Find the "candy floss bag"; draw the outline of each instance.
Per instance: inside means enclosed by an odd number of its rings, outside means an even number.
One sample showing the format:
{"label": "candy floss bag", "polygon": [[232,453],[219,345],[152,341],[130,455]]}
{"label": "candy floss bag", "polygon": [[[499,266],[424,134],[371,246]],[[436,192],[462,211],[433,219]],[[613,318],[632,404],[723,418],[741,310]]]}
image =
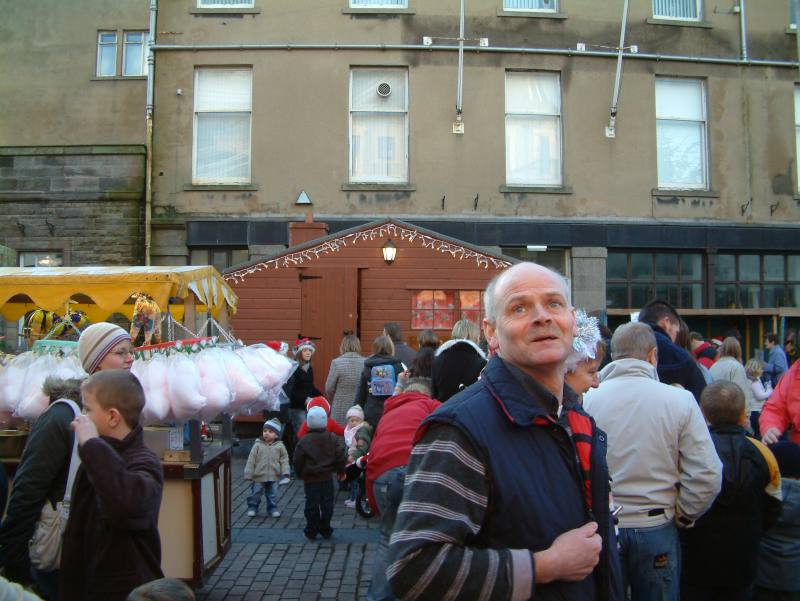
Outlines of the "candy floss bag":
{"label": "candy floss bag", "polygon": [[44,392],[42,388],[46,378],[57,370],[57,360],[53,355],[44,354],[35,358],[33,362],[27,368],[21,391],[21,399],[14,412],[15,416],[30,420],[36,419],[47,409],[50,399]]}
{"label": "candy floss bag", "polygon": [[131,371],[139,380],[145,392],[145,404],[142,417],[144,423],[160,423],[167,419],[170,409],[167,359],[163,354],[154,353],[150,359],[138,359],[133,363]]}
{"label": "candy floss bag", "polygon": [[234,398],[230,408],[230,413],[235,413],[241,408],[255,401],[263,392],[263,388],[259,383],[257,379],[244,362],[236,353],[223,349],[219,349],[222,351],[219,355],[223,362],[226,374],[230,379],[234,393]]}
{"label": "candy floss bag", "polygon": [[37,357],[31,351],[20,354],[11,360],[0,374],[0,410],[4,410],[14,412],[21,401],[22,395],[22,390],[28,367]]}
{"label": "candy floss bag", "polygon": [[200,389],[200,373],[194,361],[181,352],[168,356],[168,375],[170,404],[172,413],[177,420],[182,421],[197,418],[207,405],[207,401]]}
{"label": "candy floss bag", "polygon": [[200,375],[200,391],[206,399],[207,403],[201,415],[204,419],[209,420],[228,410],[235,396],[232,382],[225,368],[224,360],[219,354],[229,352],[219,348],[205,348],[193,357]]}

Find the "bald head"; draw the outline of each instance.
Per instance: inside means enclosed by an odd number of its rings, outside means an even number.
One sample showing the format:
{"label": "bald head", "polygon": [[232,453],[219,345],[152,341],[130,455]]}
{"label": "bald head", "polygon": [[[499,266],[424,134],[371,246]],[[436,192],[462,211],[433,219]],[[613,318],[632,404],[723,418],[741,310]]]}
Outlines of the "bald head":
{"label": "bald head", "polygon": [[499,304],[499,299],[503,294],[508,283],[519,276],[528,275],[539,275],[543,274],[551,276],[555,286],[561,288],[567,301],[571,306],[571,296],[568,284],[564,277],[553,270],[533,262],[522,262],[512,266],[494,277],[487,286],[484,296],[484,309],[485,319],[490,323],[495,323]]}

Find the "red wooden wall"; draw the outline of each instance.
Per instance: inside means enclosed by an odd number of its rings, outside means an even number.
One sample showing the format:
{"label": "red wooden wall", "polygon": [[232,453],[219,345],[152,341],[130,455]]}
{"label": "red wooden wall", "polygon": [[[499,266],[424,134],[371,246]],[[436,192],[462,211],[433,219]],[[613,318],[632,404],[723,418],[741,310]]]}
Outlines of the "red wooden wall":
{"label": "red wooden wall", "polygon": [[[313,361],[317,385],[322,391],[331,359],[337,357],[343,329],[353,329],[360,336],[364,356],[371,354],[372,340],[382,332],[384,322],[394,321],[400,325],[405,340],[417,332],[411,332],[412,292],[416,290],[481,290],[498,271],[490,261],[488,267],[479,266],[475,258],[462,259],[436,249],[423,247],[419,238],[411,241],[392,235],[349,243],[333,252],[306,259],[296,266],[265,269],[245,276],[240,283],[226,278],[239,297],[237,314],[231,319],[235,335],[250,343],[282,338],[292,346],[298,334],[315,335],[303,321],[303,286],[309,286],[305,294],[307,302],[319,303],[324,324],[316,326],[327,332],[318,343],[318,350]],[[396,261],[389,266],[384,262],[381,249],[389,236],[397,247]],[[349,295],[351,283],[341,281],[340,273],[352,273],[355,286],[352,302],[341,303]],[[301,282],[300,273],[311,277]],[[306,321],[319,318],[307,316]]]}

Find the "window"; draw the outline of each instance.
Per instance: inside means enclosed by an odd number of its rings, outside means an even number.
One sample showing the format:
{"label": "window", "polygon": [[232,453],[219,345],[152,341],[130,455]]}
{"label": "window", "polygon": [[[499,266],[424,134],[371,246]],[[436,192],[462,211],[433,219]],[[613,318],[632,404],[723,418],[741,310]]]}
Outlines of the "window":
{"label": "window", "polygon": [[198,0],[197,8],[252,8],[254,4],[253,0]]}
{"label": "window", "polygon": [[715,308],[769,308],[789,306],[794,307],[800,306],[800,256],[796,255],[718,254],[714,265],[715,287]]}
{"label": "window", "polygon": [[794,0],[789,0],[789,29],[796,29],[797,25],[797,16],[795,12],[795,7]]}
{"label": "window", "polygon": [[663,299],[680,308],[704,308],[704,293],[703,254],[696,253],[609,252],[606,265],[607,293],[607,307],[616,309],[623,308],[639,308],[655,298]]}
{"label": "window", "polygon": [[30,252],[26,251],[19,254],[19,267],[59,267],[63,266],[63,254],[60,252]]}
{"label": "window", "polygon": [[122,76],[139,76],[146,75],[146,69],[147,65],[146,56],[146,52],[147,46],[146,41],[147,33],[140,31],[126,31],[124,34],[123,65]]}
{"label": "window", "polygon": [[407,69],[353,69],[351,73],[350,92],[350,163],[349,176],[351,182],[404,183],[408,182],[408,112]]}
{"label": "window", "polygon": [[503,0],[503,9],[510,11],[552,12],[557,12],[557,0]]}
{"label": "window", "polygon": [[212,265],[221,273],[226,269],[249,261],[249,250],[246,248],[210,247],[211,248],[192,248],[190,251],[190,265],[199,266]]}
{"label": "window", "polygon": [[527,185],[562,186],[561,151],[561,111],[559,74],[534,72],[506,72],[505,124],[506,128],[506,182],[510,185]]}
{"label": "window", "polygon": [[98,77],[116,76],[116,72],[117,61],[116,57],[117,47],[117,33],[109,31],[102,31],[98,33],[97,66],[96,73]]}
{"label": "window", "polygon": [[252,73],[250,69],[232,68],[201,68],[196,70],[195,82],[193,183],[237,184],[250,182],[250,154]]}
{"label": "window", "polygon": [[407,8],[408,4],[407,0],[350,0],[350,7],[355,8]]}
{"label": "window", "polygon": [[443,330],[451,330],[457,320],[468,319],[480,327],[483,317],[483,290],[424,290],[413,292],[412,297],[412,310],[411,329],[418,330],[426,329]]}
{"label": "window", "polygon": [[708,189],[707,164],[706,105],[703,83],[700,80],[656,78],[656,109],[658,180],[658,188],[667,189]]}
{"label": "window", "polygon": [[796,147],[796,153],[795,158],[797,174],[797,181],[798,189],[800,189],[800,87],[795,85],[794,92],[794,107],[795,125]]}
{"label": "window", "polygon": [[699,21],[701,18],[701,0],[653,0],[653,14],[654,18],[679,20],[688,20]]}

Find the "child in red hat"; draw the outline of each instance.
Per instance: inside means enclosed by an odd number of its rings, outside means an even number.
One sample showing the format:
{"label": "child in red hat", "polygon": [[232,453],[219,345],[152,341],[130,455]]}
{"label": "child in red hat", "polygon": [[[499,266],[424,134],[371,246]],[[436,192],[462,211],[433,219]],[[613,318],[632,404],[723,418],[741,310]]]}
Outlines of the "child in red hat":
{"label": "child in red hat", "polygon": [[[327,419],[326,432],[332,432],[340,436],[344,436],[344,429],[334,420],[330,417],[331,407],[329,402],[322,396],[318,396],[308,400],[306,409],[307,411],[314,407],[321,407],[326,413]],[[301,427],[298,433],[298,440],[302,438],[308,431],[308,424],[304,423]]]}

